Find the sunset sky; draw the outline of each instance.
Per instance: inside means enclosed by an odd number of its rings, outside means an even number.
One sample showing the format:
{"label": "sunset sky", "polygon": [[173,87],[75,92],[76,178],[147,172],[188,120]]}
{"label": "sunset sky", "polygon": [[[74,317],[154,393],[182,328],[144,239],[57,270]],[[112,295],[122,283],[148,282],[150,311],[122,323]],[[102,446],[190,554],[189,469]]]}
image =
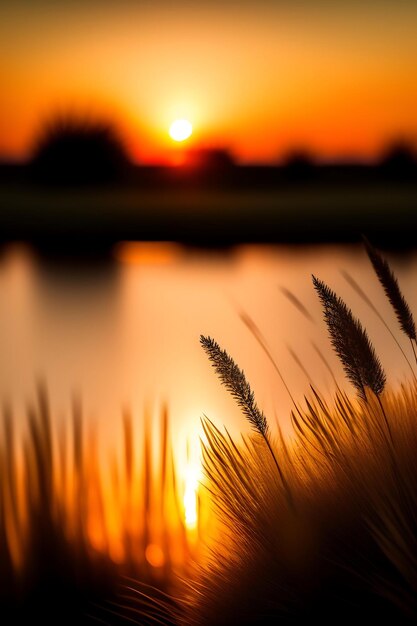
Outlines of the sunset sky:
{"label": "sunset sky", "polygon": [[324,159],[349,157],[372,158],[387,142],[402,137],[417,140],[417,36],[417,2],[358,2],[303,1],[211,2],[78,1],[54,2],[46,0],[3,0],[0,10],[0,155],[4,158],[25,159],[42,121],[58,112],[75,112],[114,119],[126,140],[131,153],[138,162],[163,162],[177,147],[167,132],[175,118],[187,118],[195,129],[187,147],[228,147],[240,162],[274,162],[292,148],[304,147]]}

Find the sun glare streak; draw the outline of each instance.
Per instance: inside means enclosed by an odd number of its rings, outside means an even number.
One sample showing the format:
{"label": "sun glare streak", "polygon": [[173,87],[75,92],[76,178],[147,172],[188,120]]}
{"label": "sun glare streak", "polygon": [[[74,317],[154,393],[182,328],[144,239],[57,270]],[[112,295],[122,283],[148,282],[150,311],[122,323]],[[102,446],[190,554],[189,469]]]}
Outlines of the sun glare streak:
{"label": "sun glare streak", "polygon": [[183,498],[184,512],[184,519],[186,527],[190,530],[195,530],[198,523],[198,472],[196,467],[191,467],[189,466],[187,470],[185,482],[185,490]]}
{"label": "sun glare streak", "polygon": [[199,486],[202,475],[202,469],[200,453],[200,440],[189,436],[187,439],[185,461],[185,465],[183,465],[181,473],[183,481],[183,496],[182,500],[183,508],[183,520],[188,533],[189,538],[194,542],[197,537],[201,522],[200,518],[200,509]]}

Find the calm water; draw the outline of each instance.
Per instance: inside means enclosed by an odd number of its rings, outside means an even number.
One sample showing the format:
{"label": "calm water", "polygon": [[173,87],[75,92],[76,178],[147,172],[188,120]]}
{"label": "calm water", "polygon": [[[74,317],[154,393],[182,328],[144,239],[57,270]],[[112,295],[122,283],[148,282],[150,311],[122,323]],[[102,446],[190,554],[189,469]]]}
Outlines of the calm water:
{"label": "calm water", "polygon": [[[97,424],[102,440],[108,444],[121,431],[120,414],[122,406],[130,406],[138,420],[146,407],[156,416],[164,401],[169,407],[176,446],[184,446],[188,436],[194,444],[200,429],[200,417],[205,413],[218,424],[225,424],[233,431],[248,429],[233,402],[219,384],[199,345],[199,333],[209,334],[225,347],[245,371],[256,393],[258,403],[273,420],[277,418],[285,427],[290,407],[288,395],[270,363],[239,317],[240,309],[250,315],[262,331],[295,397],[301,401],[309,386],[309,381],[289,352],[288,347],[295,351],[315,384],[328,393],[335,386],[311,344],[313,339],[329,360],[337,377],[343,378],[339,364],[331,352],[319,305],[311,284],[311,273],[317,275],[337,290],[365,323],[393,385],[408,371],[405,362],[386,330],[341,276],[340,270],[347,270],[361,285],[397,332],[396,321],[362,250],[354,247],[329,247],[297,248],[244,246],[226,254],[191,252],[173,245],[155,244],[119,245],[108,259],[99,264],[60,263],[42,260],[27,247],[10,246],[0,258],[0,398],[12,403],[19,421],[23,420],[26,405],[34,399],[35,380],[41,376],[47,381],[56,420],[67,418],[73,393],[82,395],[86,417]],[[390,257],[410,305],[417,312],[417,257],[415,253],[404,259]],[[313,321],[307,320],[281,291],[282,287],[290,289],[312,314]]]}

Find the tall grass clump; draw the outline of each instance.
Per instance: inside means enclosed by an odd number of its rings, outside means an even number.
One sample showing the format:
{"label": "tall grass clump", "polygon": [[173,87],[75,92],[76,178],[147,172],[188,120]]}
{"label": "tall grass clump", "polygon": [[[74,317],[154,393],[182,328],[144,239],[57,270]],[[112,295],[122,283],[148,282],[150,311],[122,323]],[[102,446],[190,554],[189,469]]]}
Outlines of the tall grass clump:
{"label": "tall grass clump", "polygon": [[370,243],[365,237],[364,239],[365,247],[369,258],[372,264],[379,281],[383,288],[386,296],[395,312],[399,324],[403,333],[407,336],[410,341],[414,356],[417,362],[416,348],[417,346],[417,339],[415,322],[411,310],[400,289],[397,278],[386,260]]}
{"label": "tall grass clump", "polygon": [[[301,403],[295,403],[292,412],[292,434],[286,439],[280,431],[274,435],[267,418],[257,404],[243,373],[230,356],[211,338],[202,338],[201,342],[221,381],[242,408],[254,431],[237,442],[206,418],[203,423],[207,439],[203,446],[203,460],[207,486],[221,528],[208,555],[208,564],[196,569],[194,580],[186,593],[182,623],[186,625],[240,625],[315,623],[414,623],[417,617],[417,389],[416,380],[405,381],[397,391],[387,385],[385,372],[365,329],[344,301],[320,279],[313,277],[313,283],[321,304],[331,343],[356,394],[351,395],[338,387],[329,401],[314,386]],[[412,315],[389,265],[368,244],[367,251],[404,332],[413,341]]]}
{"label": "tall grass clump", "polygon": [[[123,414],[123,434],[119,450],[113,449],[106,465],[100,464],[97,433],[86,425],[80,400],[74,400],[69,421],[62,425],[52,413],[45,385],[39,384],[36,402],[28,407],[25,419],[5,407],[0,445],[0,615],[13,615],[13,622],[51,624],[129,623],[139,615],[141,624],[153,623],[156,618],[170,625],[174,601],[167,601],[164,594],[173,590],[195,551],[195,540],[187,532],[182,505],[182,487],[170,441],[168,410],[163,407],[158,436],[152,436],[150,426],[154,416],[146,411],[139,429],[128,411]],[[17,432],[14,423],[26,425]]]}

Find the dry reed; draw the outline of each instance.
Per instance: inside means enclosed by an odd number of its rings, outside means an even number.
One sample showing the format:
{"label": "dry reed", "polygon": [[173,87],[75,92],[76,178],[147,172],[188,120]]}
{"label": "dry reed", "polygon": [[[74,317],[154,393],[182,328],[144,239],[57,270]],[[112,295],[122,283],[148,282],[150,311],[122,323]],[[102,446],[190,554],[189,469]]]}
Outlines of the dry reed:
{"label": "dry reed", "polygon": [[[181,623],[187,626],[291,624],[317,621],[322,624],[377,621],[400,624],[413,623],[417,618],[417,461],[417,385],[415,380],[404,383],[398,391],[386,388],[385,373],[366,332],[345,303],[321,281],[314,279],[314,284],[322,303],[331,341],[348,378],[358,392],[358,398],[352,398],[338,387],[332,400],[327,402],[313,386],[303,405],[297,404],[292,411],[293,431],[291,439],[285,440],[280,431],[276,441],[263,413],[262,430],[267,433],[273,455],[269,454],[265,438],[246,436],[238,443],[208,420],[204,420],[206,442],[203,447],[204,470],[214,509],[222,530],[210,551],[208,566],[196,568],[195,577],[186,595]],[[257,406],[253,395],[240,394],[244,379],[243,373],[217,344],[205,339],[209,355],[222,381],[242,406],[249,397],[249,408]],[[290,484],[291,504],[282,481],[276,480],[273,457],[279,457],[281,470]],[[408,308],[401,299],[403,322]],[[390,437],[381,424],[381,409]],[[234,379],[238,374],[242,386],[236,387]],[[330,367],[319,350],[318,357]]]}
{"label": "dry reed", "polygon": [[[5,615],[13,612],[16,620],[40,619],[43,624],[106,623],[124,623],[141,612],[143,624],[153,622],[163,610],[158,606],[160,594],[174,588],[194,551],[195,540],[191,540],[185,528],[180,481],[169,442],[169,419],[166,407],[161,412],[160,437],[153,439],[149,428],[153,415],[146,414],[141,431],[135,435],[135,425],[130,412],[124,411],[123,420],[122,457],[114,456],[110,464],[110,483],[99,463],[97,439],[93,430],[87,431],[80,400],[74,398],[70,423],[61,428],[52,415],[45,384],[39,383],[36,403],[28,407],[26,431],[17,438],[12,427],[17,417],[8,406],[4,408],[3,435],[0,445],[0,608]],[[125,575],[134,576],[137,593],[115,611],[115,606],[126,593]],[[166,624],[171,623],[168,605],[173,606],[173,600],[165,607]],[[140,585],[149,585],[146,599],[139,591]]]}

